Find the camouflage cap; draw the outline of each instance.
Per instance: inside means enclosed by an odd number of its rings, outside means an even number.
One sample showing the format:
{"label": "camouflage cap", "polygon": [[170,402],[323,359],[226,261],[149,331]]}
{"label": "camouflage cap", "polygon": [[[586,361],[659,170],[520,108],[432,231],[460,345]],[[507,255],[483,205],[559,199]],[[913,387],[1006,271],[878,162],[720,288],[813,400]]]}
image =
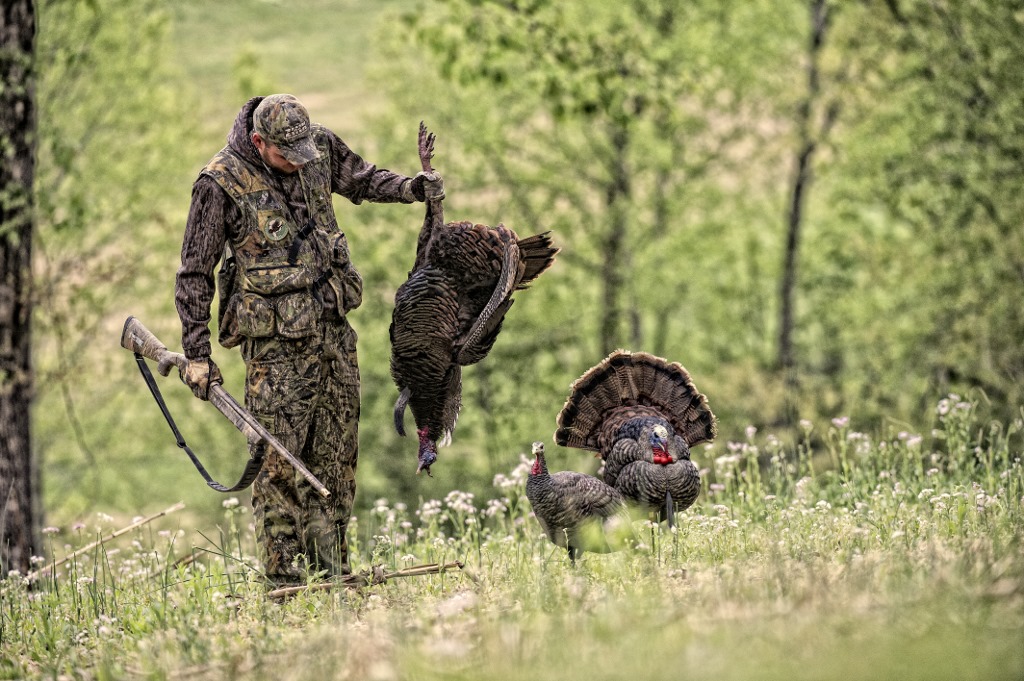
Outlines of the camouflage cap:
{"label": "camouflage cap", "polygon": [[289,162],[300,165],[318,158],[318,153],[310,135],[310,120],[307,110],[297,98],[289,94],[274,94],[264,98],[256,108],[253,114],[254,129],[265,141],[278,147],[281,153]]}

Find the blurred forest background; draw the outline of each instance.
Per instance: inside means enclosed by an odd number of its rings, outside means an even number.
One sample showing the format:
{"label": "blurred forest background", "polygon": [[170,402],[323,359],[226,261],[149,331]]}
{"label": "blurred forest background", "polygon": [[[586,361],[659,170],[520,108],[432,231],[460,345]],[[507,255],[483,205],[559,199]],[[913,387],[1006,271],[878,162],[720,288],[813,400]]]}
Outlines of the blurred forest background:
{"label": "blurred forest background", "polygon": [[[751,0],[737,4],[706,0],[230,0],[38,0],[39,120],[37,191],[34,447],[49,525],[100,512],[134,515],[184,500],[200,524],[220,518],[222,497],[206,488],[175,442],[119,338],[125,318],[135,314],[171,348],[181,349],[172,291],[192,180],[223,141],[238,109],[251,95],[290,91],[366,159],[401,173],[416,173],[416,128],[421,119],[438,135],[434,166],[446,177],[446,218],[509,225],[523,235],[551,229],[563,251],[554,267],[518,299],[490,358],[465,373],[465,404],[452,445],[442,450],[432,478],[414,476],[416,443],[393,433],[388,331],[394,293],[411,266],[424,206],[335,203],[366,286],[364,303],[350,318],[360,337],[363,402],[357,514],[378,497],[415,504],[459,488],[487,498],[494,474],[510,470],[535,439],[549,441],[571,382],[616,347],[647,351],[684,364],[720,419],[719,443],[694,455],[703,466],[752,425],[787,438],[800,420],[849,416],[861,431],[931,430],[935,401],[952,390],[983,395],[996,417],[1017,414],[1024,395],[1024,162],[1024,3],[1004,0]],[[247,456],[243,436],[174,378],[159,382],[188,442],[218,480],[232,483]],[[243,367],[239,354],[214,348],[229,391],[240,395]],[[549,447],[551,468],[591,471],[595,462],[584,453]]]}

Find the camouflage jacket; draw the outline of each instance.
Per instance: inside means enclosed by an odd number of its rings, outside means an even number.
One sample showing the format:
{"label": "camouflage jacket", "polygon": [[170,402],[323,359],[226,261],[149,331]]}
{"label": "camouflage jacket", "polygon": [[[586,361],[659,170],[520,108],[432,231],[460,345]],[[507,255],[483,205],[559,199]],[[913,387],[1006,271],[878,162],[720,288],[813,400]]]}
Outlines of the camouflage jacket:
{"label": "camouflage jacket", "polygon": [[[254,239],[280,235],[290,245],[293,238],[311,220],[325,233],[340,234],[330,201],[330,193],[338,193],[353,202],[405,202],[400,189],[408,177],[368,164],[329,129],[315,125],[315,137],[321,156],[315,173],[285,175],[266,166],[251,143],[252,113],[262,97],[249,100],[237,116],[226,147],[211,160],[194,184],[175,288],[175,303],[182,323],[182,345],[187,358],[208,357],[211,349],[209,323],[216,288],[214,272],[225,253],[238,255],[238,247],[254,243]],[[242,166],[261,190],[273,198],[275,217],[268,213],[262,223],[243,192],[234,194],[222,183],[230,172],[228,164],[235,170]],[[238,343],[245,331],[267,333],[266,317],[247,318],[243,323],[255,323],[257,328],[237,329],[238,318],[230,315],[245,293],[238,289],[232,303],[223,294],[218,313],[222,343],[229,346]],[[274,333],[281,332],[276,322],[284,322],[285,334],[307,334],[312,302],[295,298],[285,301],[280,311],[287,319],[276,318]],[[300,258],[311,279],[310,287],[327,270],[323,258],[309,251]],[[219,279],[222,286],[233,280],[229,259],[225,259]],[[343,243],[329,243],[329,252],[347,260],[347,246]],[[243,263],[238,259],[239,271],[261,267],[252,257]],[[333,287],[339,304],[351,306],[351,290],[346,304],[345,292]],[[251,312],[260,312],[261,302],[250,300]],[[307,285],[302,278],[292,280],[297,289]],[[259,289],[262,283],[249,280],[248,287]],[[287,233],[282,234],[283,222],[287,218]],[[270,287],[281,287],[280,281]]]}

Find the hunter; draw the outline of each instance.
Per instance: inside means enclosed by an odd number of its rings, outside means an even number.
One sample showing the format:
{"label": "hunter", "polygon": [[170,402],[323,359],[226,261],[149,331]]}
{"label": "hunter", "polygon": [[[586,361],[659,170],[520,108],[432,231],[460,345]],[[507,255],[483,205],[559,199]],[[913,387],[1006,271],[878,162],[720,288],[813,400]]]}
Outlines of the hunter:
{"label": "hunter", "polygon": [[246,368],[245,405],[262,424],[326,486],[332,495],[324,500],[273,448],[261,453],[266,461],[253,486],[252,499],[259,556],[271,587],[305,583],[309,571],[325,571],[329,577],[349,573],[346,532],[355,493],[360,403],[356,335],[346,316],[361,303],[362,279],[350,260],[348,243],[332,208],[332,192],[353,202],[408,203],[443,197],[443,179],[436,173],[403,176],[364,161],[331,130],[311,122],[306,108],[291,94],[276,94],[249,99],[237,116],[224,148],[209,161],[194,184],[174,292],[182,329],[182,345],[188,364],[180,376],[198,398],[208,399],[209,386],[223,379],[212,359],[209,324],[215,289],[218,295],[218,342],[228,349],[239,345]]}

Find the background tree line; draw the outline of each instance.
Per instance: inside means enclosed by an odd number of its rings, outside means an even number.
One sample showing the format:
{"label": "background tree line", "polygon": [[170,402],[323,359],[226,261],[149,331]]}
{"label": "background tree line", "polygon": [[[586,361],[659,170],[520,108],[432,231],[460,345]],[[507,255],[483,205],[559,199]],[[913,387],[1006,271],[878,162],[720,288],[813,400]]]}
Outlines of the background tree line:
{"label": "background tree line", "polygon": [[[864,429],[931,427],[927,407],[948,390],[979,390],[1006,416],[1018,413],[1024,381],[1024,246],[1021,199],[1024,2],[971,0],[755,1],[728,6],[705,0],[592,3],[545,0],[459,0],[278,4],[252,1],[214,8],[202,3],[39,0],[35,51],[36,117],[32,283],[9,295],[33,309],[31,451],[42,477],[41,498],[49,515],[69,519],[95,510],[131,512],[183,498],[198,516],[212,517],[221,499],[204,488],[179,452],[118,339],[127,314],[137,315],[172,348],[181,342],[171,294],[190,182],[218,147],[245,97],[291,90],[367,159],[400,172],[414,173],[416,124],[423,119],[438,136],[435,166],[446,176],[448,218],[510,225],[522,234],[551,229],[563,251],[553,270],[521,295],[491,356],[466,374],[465,405],[452,446],[443,451],[433,480],[413,477],[415,444],[392,433],[387,331],[394,292],[412,263],[421,207],[336,204],[367,286],[364,304],[351,318],[359,334],[363,387],[359,507],[378,496],[413,501],[460,488],[486,495],[493,474],[511,469],[532,440],[549,438],[570,382],[616,347],[648,351],[685,364],[721,419],[723,442],[752,424],[785,432],[797,419],[849,415]],[[188,440],[222,478],[235,474],[244,456],[244,440],[188,392],[168,381],[161,383]],[[11,249],[23,233],[6,192],[0,243]],[[18,381],[5,364],[0,406],[20,415]],[[231,389],[241,386],[238,356],[214,350]],[[587,457],[555,452],[553,466],[589,470]],[[5,420],[3,461],[24,452]],[[24,154],[5,142],[5,169]],[[4,306],[3,330],[19,329]],[[5,74],[14,62],[5,36]]]}

